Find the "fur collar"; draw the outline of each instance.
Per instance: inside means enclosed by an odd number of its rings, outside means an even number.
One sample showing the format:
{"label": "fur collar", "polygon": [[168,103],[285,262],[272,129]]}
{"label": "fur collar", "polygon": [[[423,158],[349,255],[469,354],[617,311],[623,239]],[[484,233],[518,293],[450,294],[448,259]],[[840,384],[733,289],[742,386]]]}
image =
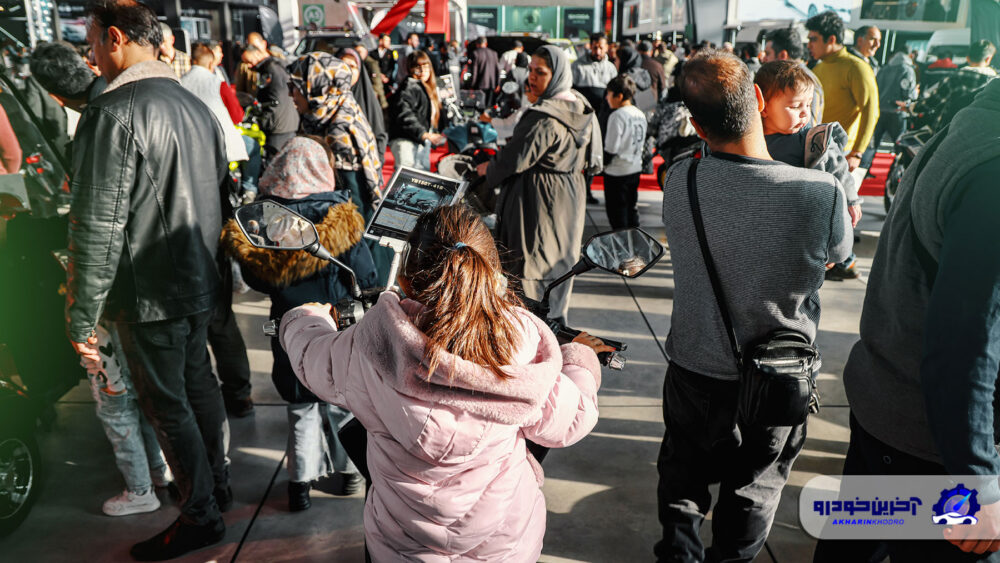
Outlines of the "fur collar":
{"label": "fur collar", "polygon": [[447,353],[428,382],[427,367],[423,360],[427,337],[411,322],[423,307],[413,300],[403,300],[395,293],[385,292],[356,328],[355,342],[366,342],[361,352],[399,393],[420,400],[444,405],[480,416],[501,424],[530,425],[540,420],[541,410],[563,366],[563,359],[557,339],[541,320],[526,311],[520,311],[519,320],[526,325],[534,325],[541,340],[530,364],[508,368],[509,378],[503,380],[482,366]]}
{"label": "fur collar", "polygon": [[112,82],[108,84],[103,93],[107,93],[127,84],[145,79],[154,78],[167,78],[179,83],[179,78],[167,64],[157,60],[150,60],[134,64],[126,69],[117,77]]}
{"label": "fur collar", "polygon": [[[234,219],[230,219],[224,226],[221,237],[221,248],[230,256],[249,269],[261,281],[277,287],[285,287],[297,281],[308,278],[327,267],[330,263],[303,251],[284,251],[255,248],[245,237]],[[345,202],[331,206],[322,222],[316,225],[320,241],[327,250],[335,257],[342,254],[360,241],[364,230],[364,220],[352,202]]]}

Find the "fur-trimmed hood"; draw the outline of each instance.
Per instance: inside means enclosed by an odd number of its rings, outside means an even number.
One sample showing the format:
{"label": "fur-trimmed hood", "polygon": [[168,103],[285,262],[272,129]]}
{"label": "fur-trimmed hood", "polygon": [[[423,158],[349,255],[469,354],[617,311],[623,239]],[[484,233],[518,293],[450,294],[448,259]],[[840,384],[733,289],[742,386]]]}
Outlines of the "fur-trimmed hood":
{"label": "fur-trimmed hood", "polygon": [[[280,288],[301,280],[309,278],[330,265],[327,261],[316,257],[302,250],[292,252],[256,248],[247,240],[234,219],[230,219],[224,226],[221,236],[221,249],[235,259],[261,281]],[[341,202],[330,206],[323,220],[316,224],[320,242],[334,256],[339,256],[361,241],[364,228],[364,220],[353,202]]]}
{"label": "fur-trimmed hood", "polygon": [[477,415],[497,423],[526,426],[538,421],[544,404],[565,363],[586,367],[599,381],[600,367],[594,354],[580,345],[560,346],[554,335],[541,320],[526,311],[519,310],[518,321],[525,325],[524,338],[536,332],[539,340],[531,363],[505,368],[510,377],[501,379],[484,367],[446,352],[439,366],[428,380],[424,354],[428,338],[413,322],[424,306],[412,300],[402,300],[394,293],[386,291],[357,327],[355,340],[368,343],[360,351],[384,378],[390,378],[392,387],[405,396],[447,406]]}

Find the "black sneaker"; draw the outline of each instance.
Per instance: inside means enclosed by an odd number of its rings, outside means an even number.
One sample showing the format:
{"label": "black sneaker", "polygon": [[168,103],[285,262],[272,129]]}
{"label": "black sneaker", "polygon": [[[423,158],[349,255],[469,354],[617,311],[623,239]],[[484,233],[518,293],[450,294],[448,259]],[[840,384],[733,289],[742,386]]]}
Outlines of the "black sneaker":
{"label": "black sneaker", "polygon": [[220,512],[224,513],[231,509],[233,504],[233,495],[231,486],[228,485],[224,487],[216,487],[213,492],[213,496],[214,496]]}
{"label": "black sneaker", "polygon": [[592,195],[588,194],[586,199],[586,203],[589,205],[598,205],[600,202],[597,198]]}
{"label": "black sneaker", "polygon": [[365,486],[365,479],[357,472],[352,473],[340,473],[341,484],[337,494],[341,496],[351,496],[363,490]]}
{"label": "black sneaker", "polygon": [[215,522],[203,525],[184,524],[179,518],[166,529],[152,538],[136,544],[131,548],[130,553],[136,561],[161,561],[177,558],[189,552],[220,542],[225,537],[225,524],[221,518]]}
{"label": "black sneaker", "polygon": [[309,482],[299,482],[289,481],[288,488],[289,510],[292,512],[304,511],[311,507],[310,493],[311,485]]}
{"label": "black sneaker", "polygon": [[831,268],[825,271],[825,280],[836,281],[841,281],[858,278],[859,274],[853,264],[849,267],[845,267],[841,264],[836,264]]}
{"label": "black sneaker", "polygon": [[254,404],[251,398],[241,399],[231,399],[225,398],[224,400],[226,411],[229,416],[236,418],[243,418],[254,414]]}

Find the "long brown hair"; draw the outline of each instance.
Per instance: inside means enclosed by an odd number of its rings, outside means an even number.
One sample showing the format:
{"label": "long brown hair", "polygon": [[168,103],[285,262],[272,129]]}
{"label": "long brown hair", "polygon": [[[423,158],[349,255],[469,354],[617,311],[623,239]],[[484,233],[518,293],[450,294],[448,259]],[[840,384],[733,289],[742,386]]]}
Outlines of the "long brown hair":
{"label": "long brown hair", "polygon": [[430,75],[427,81],[420,81],[426,91],[431,102],[437,109],[436,113],[438,118],[431,123],[432,127],[437,128],[441,110],[441,104],[437,87],[437,80],[432,61],[427,53],[422,50],[418,50],[411,53],[407,56],[407,67],[411,76],[416,68],[420,65],[426,63],[430,64]]}
{"label": "long brown hair", "polygon": [[442,207],[421,216],[409,238],[410,250],[401,275],[409,282],[409,296],[427,307],[416,323],[428,338],[425,354],[429,378],[440,363],[443,353],[448,352],[489,369],[502,379],[508,377],[502,368],[512,363],[515,351],[521,343],[521,333],[515,310],[521,302],[508,287],[502,270],[499,255],[489,230],[476,213],[464,205]]}

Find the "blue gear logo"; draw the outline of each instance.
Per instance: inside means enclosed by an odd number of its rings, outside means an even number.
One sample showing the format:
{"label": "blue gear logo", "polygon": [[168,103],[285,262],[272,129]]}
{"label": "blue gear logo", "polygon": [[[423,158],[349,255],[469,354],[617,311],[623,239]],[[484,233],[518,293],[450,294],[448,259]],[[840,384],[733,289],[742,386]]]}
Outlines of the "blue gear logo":
{"label": "blue gear logo", "polygon": [[932,520],[934,524],[951,525],[974,525],[979,521],[974,515],[981,509],[977,499],[977,490],[965,488],[960,482],[956,488],[942,490],[940,499],[933,507]]}

